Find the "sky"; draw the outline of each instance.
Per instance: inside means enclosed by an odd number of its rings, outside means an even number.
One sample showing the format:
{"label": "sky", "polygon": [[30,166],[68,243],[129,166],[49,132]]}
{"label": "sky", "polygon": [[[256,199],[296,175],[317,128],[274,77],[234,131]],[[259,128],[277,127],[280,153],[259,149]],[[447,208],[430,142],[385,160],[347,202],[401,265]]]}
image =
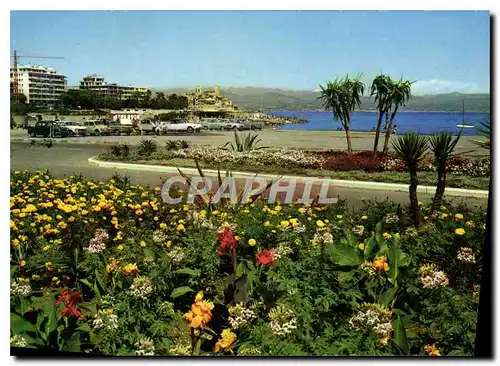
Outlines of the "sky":
{"label": "sky", "polygon": [[210,86],[233,87],[247,86],[307,90],[315,90],[326,81],[347,75],[362,74],[362,80],[369,85],[375,75],[382,72],[398,79],[402,77],[417,81],[412,88],[413,94],[434,94],[452,92],[474,93],[490,92],[490,20],[488,12],[454,11],[169,11],[11,11],[11,56],[15,48],[19,54],[64,57],[64,59],[21,59],[20,64],[49,65],[68,77],[68,85],[77,85],[84,75],[96,73],[104,76],[106,81],[155,88]]}

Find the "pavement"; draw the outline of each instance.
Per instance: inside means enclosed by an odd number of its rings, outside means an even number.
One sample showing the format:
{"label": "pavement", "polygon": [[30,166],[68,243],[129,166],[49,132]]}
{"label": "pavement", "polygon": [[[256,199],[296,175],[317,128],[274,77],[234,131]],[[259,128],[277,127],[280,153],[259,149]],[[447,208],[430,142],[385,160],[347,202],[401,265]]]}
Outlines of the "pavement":
{"label": "pavement", "polygon": [[[258,132],[260,141],[258,146],[269,147],[288,147],[309,149],[313,147],[317,149],[325,149],[346,150],[346,144],[345,133],[341,131],[279,130],[266,129]],[[151,139],[163,146],[167,140],[187,140],[193,144],[204,145],[221,146],[234,139],[232,131],[203,131],[195,134],[191,134],[160,136],[153,135],[113,136],[93,136],[66,138],[58,138],[54,140],[58,144],[103,144],[126,143],[130,145],[138,145],[143,139]],[[473,141],[483,139],[477,136],[462,136],[454,151],[458,153],[466,153],[470,155],[484,155],[485,151],[477,147]],[[374,133],[366,132],[352,132],[352,144],[354,150],[373,150]],[[29,142],[31,139],[24,130],[16,129],[11,131],[11,142]],[[379,147],[383,148],[383,137]]]}
{"label": "pavement", "polygon": [[[105,151],[107,145],[87,144],[72,144],[62,145],[57,143],[51,148],[39,146],[30,146],[24,143],[11,142],[11,171],[20,170],[28,170],[32,171],[48,169],[53,176],[61,178],[73,174],[82,174],[85,178],[106,181],[115,174],[128,177],[132,183],[153,186],[160,186],[168,178],[174,175],[178,175],[177,169],[166,170],[162,171],[138,170],[133,167],[99,166],[93,165],[87,160]],[[400,187],[396,190],[390,187],[378,187],[382,189],[369,189],[358,184],[375,182],[355,182],[359,185],[355,186],[351,183],[335,185],[330,185],[327,197],[337,197],[342,200],[346,200],[349,207],[359,207],[365,199],[387,199],[402,204],[408,204],[408,191]],[[466,201],[469,206],[474,204],[487,208],[487,197],[465,197],[453,196],[446,193],[444,199],[456,203]],[[432,199],[435,190],[420,192],[418,198],[427,205]],[[294,199],[302,196],[305,181],[299,181],[296,187]],[[315,185],[311,190],[311,197],[318,193],[320,185]],[[244,177],[237,178],[237,185],[241,186]],[[195,172],[182,168],[190,175]]]}

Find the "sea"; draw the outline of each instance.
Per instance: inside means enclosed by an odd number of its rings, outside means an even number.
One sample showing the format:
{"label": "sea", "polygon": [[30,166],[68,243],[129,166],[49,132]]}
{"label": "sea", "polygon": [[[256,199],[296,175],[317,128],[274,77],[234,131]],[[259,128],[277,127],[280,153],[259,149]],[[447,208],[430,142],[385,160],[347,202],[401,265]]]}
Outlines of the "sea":
{"label": "sea", "polygon": [[[453,133],[458,133],[460,129],[457,125],[465,121],[465,123],[477,126],[481,122],[491,118],[489,113],[464,113],[459,112],[455,113],[439,112],[397,112],[395,122],[399,134],[413,131],[422,134],[431,134],[442,131],[449,131]],[[302,118],[308,121],[308,123],[284,125],[277,127],[277,129],[284,130],[336,130],[341,124],[333,119],[332,112],[322,111],[268,111],[267,113],[278,116],[293,116]],[[351,119],[351,129],[354,131],[368,131],[375,129],[378,116],[377,112],[353,112]],[[463,135],[477,135],[477,128],[463,128]],[[384,128],[385,120],[385,116],[382,123],[382,129]]]}

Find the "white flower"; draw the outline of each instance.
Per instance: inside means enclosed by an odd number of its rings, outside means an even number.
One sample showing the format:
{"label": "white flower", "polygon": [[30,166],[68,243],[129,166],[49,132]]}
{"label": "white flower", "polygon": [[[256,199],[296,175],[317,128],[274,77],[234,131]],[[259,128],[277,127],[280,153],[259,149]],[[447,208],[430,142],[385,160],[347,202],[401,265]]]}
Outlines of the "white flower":
{"label": "white flower", "polygon": [[15,347],[26,347],[28,346],[27,342],[25,338],[19,335],[15,335],[15,336],[10,338],[10,344]]}
{"label": "white flower", "polygon": [[148,277],[142,276],[140,276],[135,278],[130,288],[131,295],[136,298],[145,299],[151,294],[153,290],[152,286],[151,281]]}
{"label": "white flower", "polygon": [[98,311],[98,313],[94,317],[92,324],[95,330],[104,329],[110,331],[116,330],[118,327],[118,317],[114,313],[114,309],[103,309]]}
{"label": "white flower", "polygon": [[28,296],[31,292],[31,287],[29,283],[29,279],[21,278],[19,278],[11,284],[11,294],[15,295],[24,296],[22,297]]}
{"label": "white flower", "polygon": [[390,213],[385,216],[385,221],[388,225],[389,224],[395,223],[399,221],[399,216],[393,213]]}
{"label": "white flower", "polygon": [[235,330],[242,328],[249,324],[253,319],[257,317],[253,308],[246,308],[242,303],[236,305],[229,308],[230,316],[228,320],[231,325],[231,328]]}
{"label": "white flower", "polygon": [[155,349],[153,341],[148,338],[142,338],[137,342],[135,343],[136,351],[135,350],[136,355],[143,356],[153,356],[154,354]]}
{"label": "white flower", "polygon": [[457,259],[460,261],[470,263],[475,263],[476,261],[475,256],[473,252],[472,248],[468,247],[461,247],[457,255]]}
{"label": "white flower", "polygon": [[183,261],[185,257],[185,254],[181,248],[177,247],[175,247],[167,254],[172,260],[175,263],[179,263]]}

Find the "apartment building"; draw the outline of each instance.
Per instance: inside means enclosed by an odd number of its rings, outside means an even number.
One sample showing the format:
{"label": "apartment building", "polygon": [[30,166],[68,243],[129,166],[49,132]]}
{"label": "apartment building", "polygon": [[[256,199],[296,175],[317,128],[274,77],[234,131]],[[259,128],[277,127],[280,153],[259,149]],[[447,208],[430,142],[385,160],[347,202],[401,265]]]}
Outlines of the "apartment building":
{"label": "apartment building", "polygon": [[[11,93],[23,93],[27,98],[27,103],[39,105],[50,106],[57,103],[61,94],[66,91],[67,85],[67,80],[66,76],[59,74],[51,67],[37,66],[25,65],[27,66],[18,66],[17,70],[12,67],[10,70],[11,88]],[[17,92],[15,88],[16,73],[17,75]]]}
{"label": "apartment building", "polygon": [[222,95],[219,86],[217,86],[212,90],[202,90],[201,87],[196,88],[196,91],[184,94],[188,100],[188,107],[190,110],[209,111],[234,111],[234,106],[232,101]]}
{"label": "apartment building", "polygon": [[80,89],[95,91],[99,95],[105,97],[105,96],[114,97],[124,100],[129,98],[138,93],[140,96],[144,97],[149,89],[145,88],[132,86],[119,85],[115,83],[107,83],[102,76],[93,74],[93,75],[85,75],[80,83]]}

